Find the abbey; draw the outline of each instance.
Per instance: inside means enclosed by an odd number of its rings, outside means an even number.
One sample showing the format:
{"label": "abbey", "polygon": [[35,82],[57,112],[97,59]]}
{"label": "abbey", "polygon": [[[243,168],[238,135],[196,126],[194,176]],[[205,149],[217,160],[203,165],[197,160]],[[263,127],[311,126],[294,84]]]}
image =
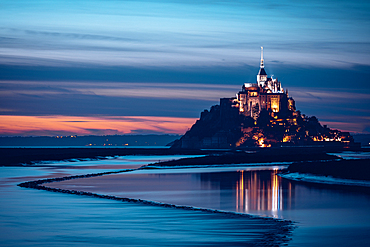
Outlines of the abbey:
{"label": "abbey", "polygon": [[281,85],[281,82],[271,77],[268,77],[264,67],[263,51],[263,47],[261,47],[261,56],[260,69],[257,75],[257,79],[256,83],[246,83],[242,86],[242,90],[237,94],[235,98],[229,98],[233,103],[233,107],[239,108],[240,115],[241,114],[257,119],[262,109],[272,112],[272,116],[280,114],[277,113],[281,113],[285,115],[290,112],[293,113],[295,110],[295,103],[294,99],[288,96],[288,91],[284,91]]}
{"label": "abbey", "polygon": [[235,97],[220,99],[220,104],[212,106],[209,110],[205,110],[201,113],[200,118],[180,139],[174,142],[171,148],[239,148],[255,146],[264,147],[291,145],[330,145],[349,146],[353,145],[353,137],[347,132],[342,132],[338,130],[331,129],[324,125],[323,127],[315,116],[309,117],[296,110],[294,98],[288,96],[288,90],[284,90],[280,81],[271,77],[268,77],[264,67],[263,50],[261,46],[261,56],[260,67],[255,83],[244,83],[241,91],[238,92]]}

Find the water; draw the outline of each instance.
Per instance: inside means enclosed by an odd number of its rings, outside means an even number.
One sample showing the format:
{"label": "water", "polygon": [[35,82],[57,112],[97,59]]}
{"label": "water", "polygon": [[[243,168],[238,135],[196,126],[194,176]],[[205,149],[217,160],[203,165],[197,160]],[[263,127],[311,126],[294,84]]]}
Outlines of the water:
{"label": "water", "polygon": [[[51,164],[46,167],[1,167],[0,191],[2,200],[0,208],[0,217],[2,246],[18,245],[37,246],[64,245],[114,245],[123,244],[133,246],[218,246],[243,246],[260,241],[267,224],[259,219],[248,219],[202,212],[198,212],[118,202],[107,200],[19,188],[14,185],[18,183],[44,177],[52,177],[128,168],[133,168],[165,158],[172,159],[180,157],[146,156],[127,156],[114,159],[101,161],[65,162]],[[289,246],[369,246],[370,215],[368,211],[370,204],[370,193],[351,187],[332,187],[298,183],[283,179],[275,174],[285,166],[272,166],[195,168],[187,169],[170,169],[138,170],[134,172],[72,180],[48,184],[51,187],[64,188],[161,202],[252,214],[277,218],[294,220],[298,228],[294,230]]]}
{"label": "water", "polygon": [[128,173],[53,183],[47,186],[75,190],[82,190],[97,193],[166,203],[237,212],[291,220],[295,221],[298,227],[293,234],[293,240],[288,244],[292,246],[345,246],[350,243],[356,246],[367,246],[370,241],[370,215],[368,211],[370,204],[370,195],[368,190],[360,191],[356,188],[352,187],[341,188],[337,187],[326,187],[309,184],[304,184],[288,181],[276,175],[284,166],[256,167],[239,167],[196,169],[164,169],[159,171],[155,170],[140,170]]}
{"label": "water", "polygon": [[[64,246],[68,245],[77,246],[114,246],[118,245],[135,246],[198,246],[206,244],[213,246],[223,246],[222,243],[229,242],[230,246],[241,246],[249,241],[261,238],[250,233],[248,222],[243,219],[233,218],[222,215],[216,216],[209,213],[203,213],[188,211],[179,211],[175,209],[169,209],[98,199],[59,194],[33,190],[20,189],[11,191],[1,192],[2,196],[6,196],[5,205],[1,205],[1,229],[0,234],[1,246]],[[264,223],[255,219],[255,232],[263,231]]]}
{"label": "water", "polygon": [[115,246],[119,245],[132,246],[251,246],[264,240],[265,234],[274,231],[277,227],[276,222],[260,219],[253,219],[225,214],[184,210],[146,205],[119,202],[110,200],[42,191],[17,187],[18,183],[42,178],[81,174],[95,170],[101,171],[105,168],[134,168],[150,161],[179,158],[179,156],[125,156],[117,159],[97,161],[71,162],[63,162],[51,164],[44,167],[0,167],[0,246]]}

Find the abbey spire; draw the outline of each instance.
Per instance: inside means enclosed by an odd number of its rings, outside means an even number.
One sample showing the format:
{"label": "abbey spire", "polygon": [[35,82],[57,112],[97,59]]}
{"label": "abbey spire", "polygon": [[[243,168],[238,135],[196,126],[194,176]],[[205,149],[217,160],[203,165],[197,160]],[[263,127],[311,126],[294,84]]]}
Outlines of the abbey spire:
{"label": "abbey spire", "polygon": [[264,64],[263,53],[263,47],[261,47],[261,61],[260,68],[264,68]]}
{"label": "abbey spire", "polygon": [[264,65],[263,52],[263,47],[261,47],[261,58],[260,69],[257,75],[257,80],[258,86],[262,86],[263,88],[265,85],[266,80],[267,82],[267,74],[264,69]]}

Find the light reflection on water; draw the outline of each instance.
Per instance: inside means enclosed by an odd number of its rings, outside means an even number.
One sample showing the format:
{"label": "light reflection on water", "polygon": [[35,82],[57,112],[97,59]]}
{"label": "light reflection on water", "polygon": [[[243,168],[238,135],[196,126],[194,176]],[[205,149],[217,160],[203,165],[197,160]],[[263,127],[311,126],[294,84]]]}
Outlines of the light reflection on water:
{"label": "light reflection on water", "polygon": [[[248,246],[262,240],[270,225],[261,219],[247,219],[243,217],[231,217],[227,215],[160,207],[154,206],[120,202],[102,199],[41,191],[17,187],[17,183],[49,177],[81,174],[96,166],[115,165],[119,168],[121,162],[116,160],[103,161],[92,161],[68,163],[64,162],[47,167],[0,167],[0,246],[141,246]],[[165,157],[153,157],[137,156],[127,158],[124,165],[130,165],[135,166],[139,163],[150,160],[174,158],[169,156]],[[250,230],[252,224],[254,231]]]}
{"label": "light reflection on water", "polygon": [[[296,183],[277,176],[280,169],[272,166],[270,170],[251,170],[247,168],[233,172],[200,174],[199,178],[204,183],[219,184],[219,189],[215,185],[212,189],[219,191],[220,201],[228,200],[236,203],[222,203],[221,208],[228,204],[229,210],[264,216],[294,220],[298,228],[294,231],[293,239],[288,246],[346,246],[350,244],[356,246],[368,246],[370,239],[368,233],[370,229],[370,215],[368,211],[370,204],[369,190],[363,190],[353,187],[332,187],[309,184]],[[221,181],[225,177],[228,181]]]}
{"label": "light reflection on water", "polygon": [[[368,193],[359,192],[355,189],[339,189],[292,182],[276,175],[283,166],[260,167],[229,167],[185,169],[172,169],[142,170],[128,173],[83,179],[78,179],[49,184],[52,187],[89,191],[101,194],[106,194],[164,202],[173,204],[225,210],[279,218],[290,219],[296,221],[299,228],[294,231],[293,240],[288,245],[293,246],[342,246],[350,240],[354,246],[366,246],[370,242],[370,238],[367,234],[370,230],[370,215],[368,211],[370,204],[370,197]],[[32,195],[40,195],[40,204],[36,203],[33,210],[40,214],[44,211],[36,209],[43,204],[41,199],[46,200],[53,198],[56,203],[49,201],[54,207],[61,203],[60,197],[74,198],[74,196],[54,194],[50,197],[48,192],[29,191],[21,188],[12,188],[8,186],[27,177],[36,176],[48,177],[53,170],[81,173],[88,171],[94,167],[101,171],[102,167],[119,166],[122,161],[110,160],[93,163],[89,163],[92,167],[73,170],[70,166],[58,165],[46,169],[39,167],[27,169],[21,168],[4,168],[3,181],[3,196],[5,191],[14,192],[19,198],[14,207],[19,211],[25,210],[23,197],[30,199]],[[137,157],[130,164],[136,165],[147,158]],[[41,222],[33,226],[37,229],[47,231]],[[139,217],[146,217],[148,210],[138,213]],[[75,210],[74,206],[63,205],[69,210]],[[144,223],[143,227],[153,227],[152,223]],[[194,233],[194,237],[200,241],[203,237]],[[157,222],[161,220],[160,212],[156,217]],[[9,209],[6,204],[2,204],[4,214],[4,208]],[[19,230],[27,230],[27,226],[23,226]],[[91,199],[84,199],[88,205]],[[31,169],[35,169],[36,174],[32,174]],[[130,224],[123,227],[136,227]],[[155,212],[155,207],[148,211]],[[57,220],[64,221],[63,216]],[[0,217],[9,218],[5,214]],[[81,209],[77,214],[83,214]],[[166,212],[170,215],[175,216],[170,212]],[[8,178],[13,175],[13,180]],[[77,230],[76,236],[80,235]]]}
{"label": "light reflection on water", "polygon": [[288,183],[287,195],[284,195],[282,185],[283,185],[281,177],[277,176],[278,168],[274,168],[271,173],[271,179],[262,180],[258,171],[244,172],[243,170],[239,171],[240,177],[238,181],[236,181],[236,211],[238,212],[249,213],[257,211],[269,211],[271,216],[275,218],[280,218],[279,211],[290,208],[291,206],[291,193],[292,195],[291,183]]}
{"label": "light reflection on water", "polygon": [[[322,187],[314,185],[297,183],[282,178],[276,175],[282,167],[272,166],[270,167],[238,167],[199,169],[175,169],[141,170],[128,173],[83,179],[72,180],[50,184],[47,186],[66,189],[83,190],[97,193],[175,204],[239,212],[286,219],[299,220],[305,215],[300,213],[305,210],[313,211],[324,209],[342,209],[344,214],[346,210],[364,210],[363,204],[370,205],[370,199],[367,193],[358,192],[350,186],[347,190],[335,189],[326,186]],[[313,215],[309,220],[317,217]]]}
{"label": "light reflection on water", "polygon": [[[280,170],[287,166],[271,166],[269,167],[258,167],[239,169],[241,168],[234,168],[234,171],[202,172],[194,176],[193,181],[194,185],[197,177],[200,180],[201,186],[200,190],[194,189],[190,198],[185,199],[192,201],[191,197],[195,198],[197,193],[209,194],[201,197],[205,201],[214,200],[215,195],[219,195],[218,201],[222,202],[218,207],[215,203],[211,206],[219,209],[259,215],[277,218],[285,218],[281,211],[292,209],[292,198],[294,198],[294,184],[287,180],[283,179],[277,175]],[[205,203],[201,201],[192,202],[204,207]],[[178,188],[183,194],[185,188]],[[187,189],[194,186],[187,185]],[[150,179],[146,181],[151,184]],[[214,191],[207,193],[203,191]],[[156,198],[162,200],[165,198]],[[176,203],[182,203],[178,201]]]}
{"label": "light reflection on water", "polygon": [[53,187],[90,191],[96,193],[148,200],[173,204],[240,212],[271,217],[294,220],[298,227],[293,234],[293,239],[288,246],[342,246],[351,243],[355,246],[367,246],[370,241],[368,234],[370,230],[370,215],[368,211],[370,204],[369,192],[359,190],[353,187],[337,188],[339,187],[322,186],[292,182],[276,175],[281,167],[275,166],[269,167],[246,167],[197,169],[176,169],[142,170],[128,173],[85,179],[72,180],[63,182],[49,184]]}

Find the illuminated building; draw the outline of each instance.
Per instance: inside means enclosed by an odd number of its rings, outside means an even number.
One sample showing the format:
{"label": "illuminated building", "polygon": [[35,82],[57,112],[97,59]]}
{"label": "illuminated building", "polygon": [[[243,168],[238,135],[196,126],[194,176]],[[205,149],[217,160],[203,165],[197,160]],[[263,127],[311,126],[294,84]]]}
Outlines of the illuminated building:
{"label": "illuminated building", "polygon": [[268,76],[265,70],[263,55],[263,47],[261,47],[261,56],[260,67],[255,83],[244,83],[241,90],[236,95],[236,97],[220,99],[220,104],[212,106],[210,110],[204,110],[201,114],[200,118],[185,135],[175,142],[171,147],[178,148],[227,148],[257,146],[262,147],[300,145],[319,145],[345,147],[350,147],[354,145],[353,137],[349,133],[331,129],[321,125],[316,117],[309,117],[296,110],[294,98],[288,96],[288,90],[284,90],[280,81]]}
{"label": "illuminated building", "polygon": [[239,108],[239,112],[244,115],[257,119],[262,109],[273,112],[272,116],[277,113],[282,112],[286,113],[290,111],[295,112],[295,102],[292,98],[288,96],[288,91],[285,92],[281,85],[281,82],[271,77],[268,77],[264,67],[263,51],[263,47],[261,47],[261,56],[260,69],[257,75],[257,79],[256,83],[246,83],[242,86],[242,90],[237,94],[236,99]]}

